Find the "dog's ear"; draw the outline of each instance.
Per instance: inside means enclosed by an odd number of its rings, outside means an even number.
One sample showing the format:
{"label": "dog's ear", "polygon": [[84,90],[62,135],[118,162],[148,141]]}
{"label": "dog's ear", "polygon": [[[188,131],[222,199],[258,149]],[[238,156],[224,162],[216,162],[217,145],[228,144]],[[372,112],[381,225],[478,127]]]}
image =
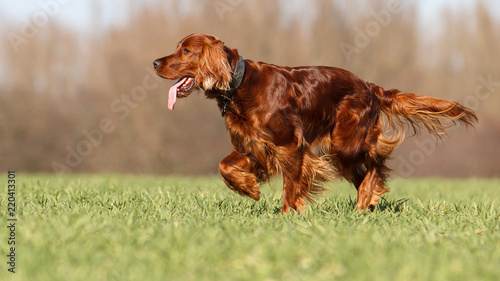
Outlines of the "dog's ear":
{"label": "dog's ear", "polygon": [[227,58],[227,54],[224,50],[224,46],[222,41],[217,39],[212,42],[204,44],[202,50],[198,65],[198,72],[195,78],[198,81],[202,83],[202,88],[205,90],[218,90],[225,91],[230,89],[229,84],[231,81],[231,68]]}

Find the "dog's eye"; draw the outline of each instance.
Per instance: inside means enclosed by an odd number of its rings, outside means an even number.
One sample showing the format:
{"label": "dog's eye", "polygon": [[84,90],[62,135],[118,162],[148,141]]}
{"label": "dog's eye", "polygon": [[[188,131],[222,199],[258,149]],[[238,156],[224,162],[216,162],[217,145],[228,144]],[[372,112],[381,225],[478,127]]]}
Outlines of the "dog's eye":
{"label": "dog's eye", "polygon": [[186,48],[185,47],[182,51],[183,54],[188,54],[192,52]]}

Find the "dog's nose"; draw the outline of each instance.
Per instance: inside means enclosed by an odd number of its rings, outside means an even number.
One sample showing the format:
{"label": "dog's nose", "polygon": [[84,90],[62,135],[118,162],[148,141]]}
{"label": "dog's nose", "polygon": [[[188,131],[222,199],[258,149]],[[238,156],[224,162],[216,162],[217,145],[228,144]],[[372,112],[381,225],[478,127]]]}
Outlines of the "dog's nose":
{"label": "dog's nose", "polygon": [[157,69],[161,64],[162,63],[158,60],[156,60],[153,62],[154,68],[155,69]]}

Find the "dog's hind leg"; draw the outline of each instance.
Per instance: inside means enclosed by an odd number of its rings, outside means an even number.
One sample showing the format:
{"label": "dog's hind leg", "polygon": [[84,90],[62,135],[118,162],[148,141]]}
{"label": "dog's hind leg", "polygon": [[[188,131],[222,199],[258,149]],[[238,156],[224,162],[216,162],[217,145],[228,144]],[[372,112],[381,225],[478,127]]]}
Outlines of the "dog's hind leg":
{"label": "dog's hind leg", "polygon": [[374,168],[368,170],[366,175],[363,181],[357,189],[358,193],[358,197],[357,201],[355,205],[355,209],[361,210],[372,209],[372,211],[379,201],[381,196],[390,190],[384,187],[383,181],[384,181],[381,177],[381,172]]}

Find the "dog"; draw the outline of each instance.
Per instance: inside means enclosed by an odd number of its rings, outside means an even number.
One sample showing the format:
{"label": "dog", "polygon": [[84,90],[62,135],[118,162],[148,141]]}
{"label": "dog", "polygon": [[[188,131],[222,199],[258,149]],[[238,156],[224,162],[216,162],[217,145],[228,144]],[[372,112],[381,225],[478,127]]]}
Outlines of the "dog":
{"label": "dog", "polygon": [[436,136],[443,136],[449,127],[458,123],[473,126],[478,119],[472,110],[456,102],[404,92],[394,89],[386,90],[372,83],[366,82],[347,70],[324,66],[285,67],[243,59],[236,49],[229,48],[216,36],[204,34],[191,34],[179,42],[174,53],[153,61],[156,73],[163,78],[178,80],[169,90],[168,108],[173,111],[177,98],[185,97],[197,89],[204,90],[207,98],[216,100],[229,133],[234,150],[219,163],[219,172],[228,187],[239,194],[256,200],[260,199],[260,184],[279,174],[283,175],[282,213],[287,213],[292,209],[300,212],[306,204],[314,202],[314,197],[324,191],[323,183],[342,177],[356,186],[358,196],[354,208],[360,210],[373,209],[378,203],[382,195],[390,190],[385,186],[390,170],[385,164],[391,153],[403,140],[406,126],[412,127],[415,133],[423,127]]}

